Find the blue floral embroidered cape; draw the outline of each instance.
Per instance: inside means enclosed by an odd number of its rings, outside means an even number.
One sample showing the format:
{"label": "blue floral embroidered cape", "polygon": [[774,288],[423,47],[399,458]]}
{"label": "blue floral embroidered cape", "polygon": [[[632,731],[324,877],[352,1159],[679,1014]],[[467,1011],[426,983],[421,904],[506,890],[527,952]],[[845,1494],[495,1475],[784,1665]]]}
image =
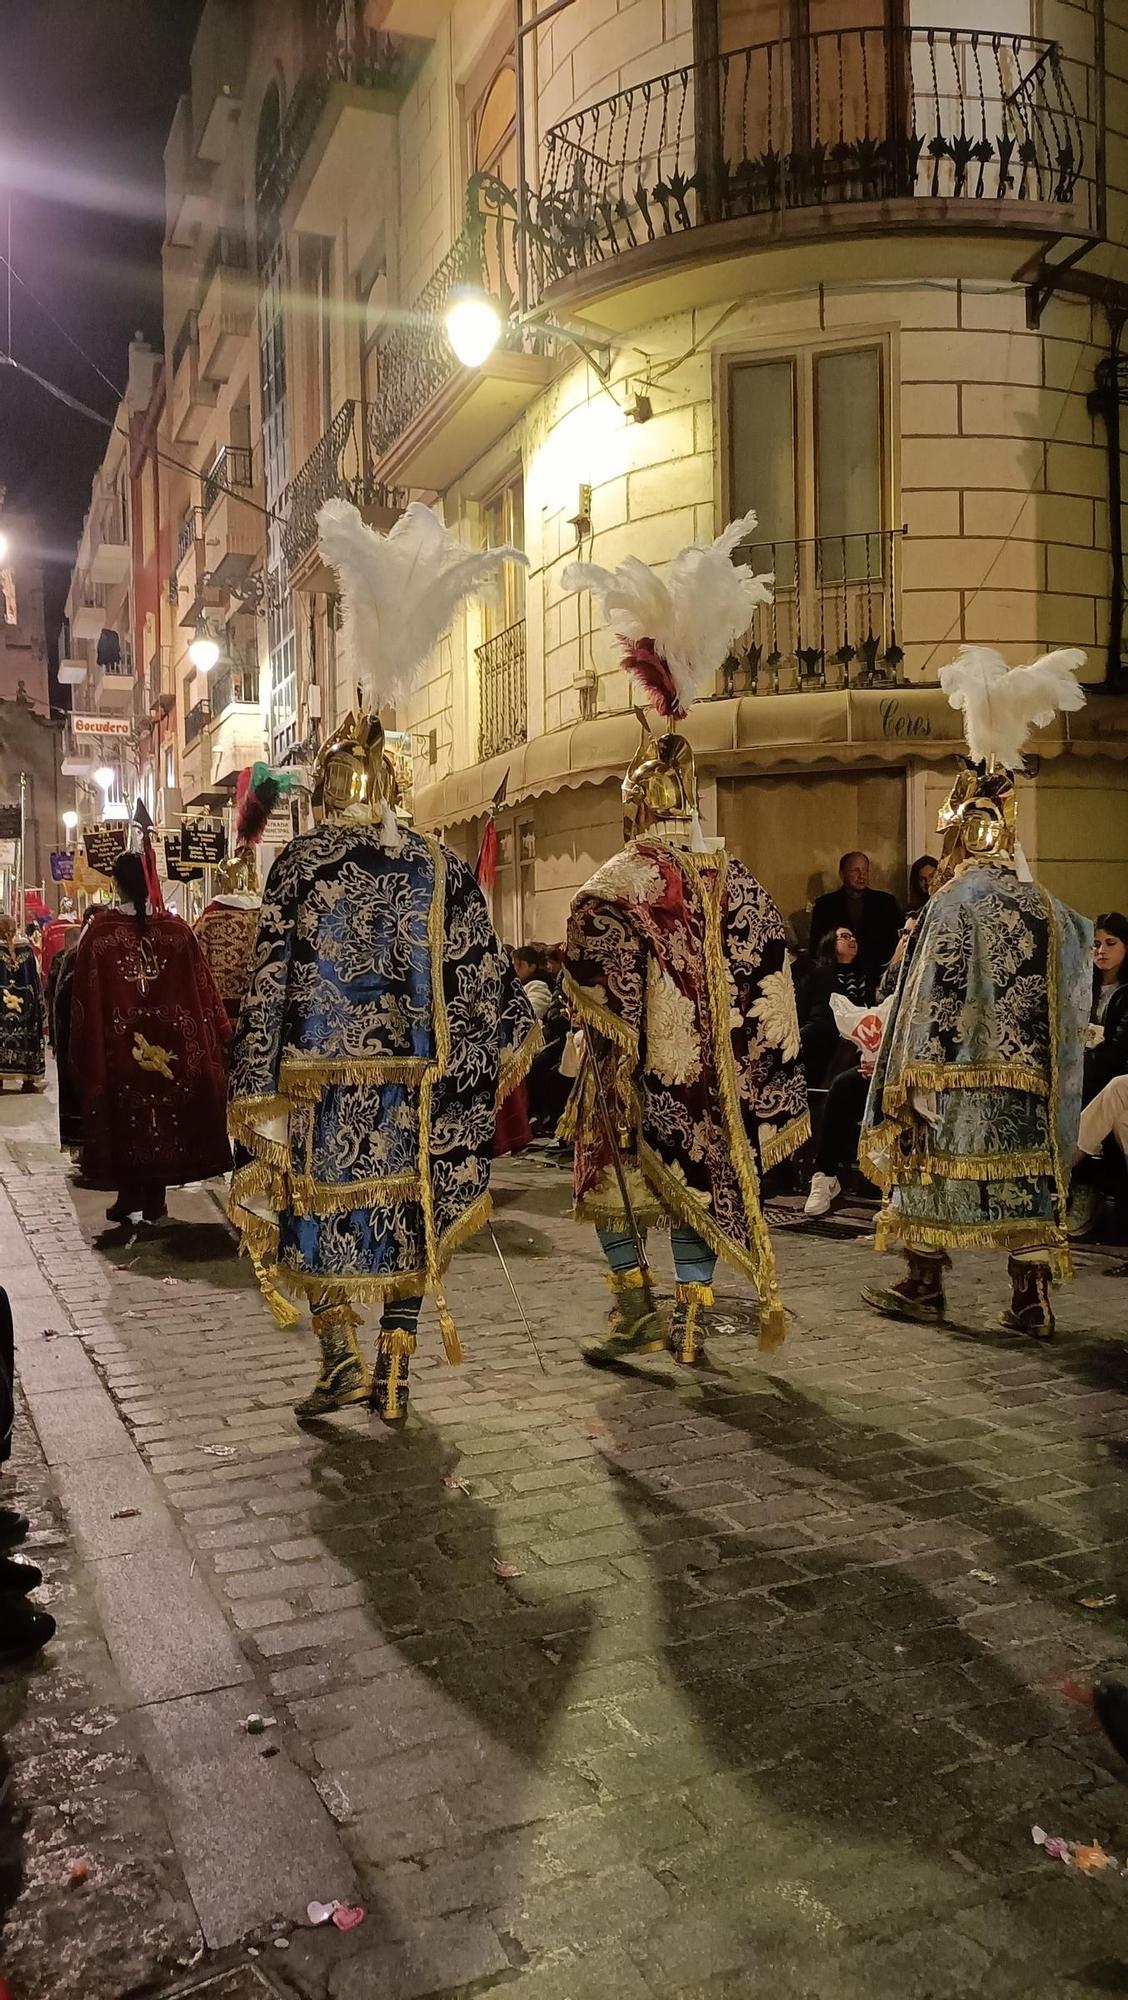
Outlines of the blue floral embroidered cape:
{"label": "blue floral embroidered cape", "polygon": [[0,946],[0,1077],[31,1079],[42,1077],[45,1071],[43,994],[38,965],[31,947],[20,942],[8,947]]}
{"label": "blue floral embroidered cape", "polygon": [[892,1014],[875,1068],[861,1137],[861,1160],[886,1196],[878,1228],[878,1248],[894,1240],[911,1248],[992,1247],[1046,1251],[1061,1276],[1069,1272],[1065,1217],[1068,1174],[1079,1123],[1084,1030],[1091,996],[1091,924],[1032,882],[1020,881],[1011,864],[968,862],[929,901],[907,949]]}
{"label": "blue floral embroidered cape", "polygon": [[470,869],[433,839],[402,828],[398,850],[384,845],[380,828],[329,824],[294,840],[277,859],[267,880],[250,976],[230,1060],[229,1127],[238,1149],[230,1210],[266,1284],[313,1297],[327,1290],[353,1300],[435,1294],[450,1352],[458,1345],[442,1299],[441,1276],[455,1247],[488,1220],[490,1159],[497,1103],[521,1080],[541,1037]]}

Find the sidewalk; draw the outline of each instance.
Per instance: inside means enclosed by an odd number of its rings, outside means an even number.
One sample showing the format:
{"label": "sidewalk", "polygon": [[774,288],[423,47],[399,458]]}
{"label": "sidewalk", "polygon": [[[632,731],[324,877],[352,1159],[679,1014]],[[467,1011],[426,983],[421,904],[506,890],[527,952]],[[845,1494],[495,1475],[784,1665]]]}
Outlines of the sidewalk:
{"label": "sidewalk", "polygon": [[[632,1377],[592,1374],[578,1352],[608,1307],[592,1243],[567,1219],[567,1179],[544,1161],[501,1163],[497,1225],[545,1362],[539,1367],[487,1236],[460,1255],[449,1287],[468,1362],[446,1369],[433,1320],[422,1338],[408,1432],[392,1435],[356,1411],[299,1431],[289,1408],[315,1369],[310,1331],[275,1328],[207,1193],[171,1195],[169,1229],[130,1241],[104,1224],[105,1197],[72,1187],[58,1156],[48,1101],[5,1097],[0,1109],[0,1262],[15,1296],[22,1380],[68,1537],[59,1547],[61,1644],[4,1695],[53,1715],[104,1707],[131,1799],[112,1835],[137,1899],[116,1909],[95,1842],[89,1884],[65,1895],[96,1904],[132,1956],[115,1986],[105,1959],[68,1983],[35,1909],[54,1873],[52,1825],[30,1822],[24,1879],[0,1958],[20,2000],[111,2000],[190,1954],[197,1924],[209,1958],[283,1930],[253,1963],[308,2000],[503,1993],[507,2000],[773,1995],[773,2000],[1106,1995],[1123,1955],[1128,1878],[1067,1870],[1031,1843],[1032,1823],[1128,1857],[1128,1784],[1064,1685],[1125,1668],[1123,1608],[1078,1603],[1128,1592],[1122,1440],[1126,1292],[1092,1261],[1060,1301],[1060,1339],[1047,1350],[993,1330],[1005,1277],[995,1259],[963,1259],[944,1331],[883,1323],[857,1303],[875,1259],[861,1243],[797,1231],[778,1238],[785,1296],[798,1318],[781,1355],[756,1356],[749,1297],[726,1292],[713,1372],[687,1380],[659,1357]],[[296,1927],[310,1897],[363,1902],[367,1921],[349,1934]],[[20,1725],[11,1740],[21,1787],[38,1776]],[[277,1719],[263,1739],[240,1727],[252,1710]]]}

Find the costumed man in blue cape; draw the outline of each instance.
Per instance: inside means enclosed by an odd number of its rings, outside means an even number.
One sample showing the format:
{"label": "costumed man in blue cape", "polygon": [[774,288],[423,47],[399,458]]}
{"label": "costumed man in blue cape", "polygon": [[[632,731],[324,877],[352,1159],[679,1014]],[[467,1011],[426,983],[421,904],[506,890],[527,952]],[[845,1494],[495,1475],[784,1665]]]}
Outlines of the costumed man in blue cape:
{"label": "costumed man in blue cape", "polygon": [[31,946],[18,937],[15,920],[7,914],[0,914],[0,1090],[7,1079],[19,1080],[25,1093],[34,1092],[45,1073],[43,992],[37,960]]}
{"label": "costumed man in blue cape", "polygon": [[[409,1368],[423,1295],[435,1297],[448,1360],[461,1358],[441,1279],[453,1250],[488,1221],[490,1161],[497,1103],[522,1079],[541,1038],[470,869],[436,840],[396,821],[398,787],[377,709],[409,695],[458,606],[506,561],[525,561],[516,549],[470,552],[451,538],[432,509],[414,503],[386,537],[367,528],[354,506],[333,500],[319,514],[322,554],[337,572],[342,592],[344,654],[364,686],[365,702],[336,729],[317,757],[312,788],[317,827],[285,848],[270,871],[231,1060],[229,1123],[238,1150],[230,1207],[278,1317],[297,1318],[278,1291],[309,1297],[322,1358],[317,1383],[296,1409],[304,1419],[365,1400],[389,1424],[406,1416]],[[357,1344],[358,1304],[384,1302],[372,1382]]]}
{"label": "costumed man in blue cape", "polygon": [[[575,898],[569,920],[565,965],[565,995],[585,1042],[585,1059],[562,1128],[574,1141],[574,1211],[597,1226],[616,1302],[609,1337],[584,1349],[596,1367],[666,1346],[683,1366],[702,1362],[718,1256],[753,1281],[760,1297],[760,1345],[776,1346],[786,1330],[773,1249],[760,1201],[761,1174],[801,1146],[810,1133],[796,1009],[782,920],[769,895],[748,869],[701,833],[692,747],[673,727],[656,738],[644,723],[641,746],[623,781],[627,845],[597,871]],[[667,726],[676,724],[707,689],[769,595],[771,581],[733,558],[756,524],[749,514],[707,546],[690,545],[672,559],[664,579],[633,557],[612,572],[584,562],[564,571],[565,588],[594,590],[625,645],[623,664]],[[644,1241],[646,1227],[669,1224],[677,1285],[673,1322],[668,1333],[654,1305]]]}
{"label": "costumed man in blue cape", "polygon": [[944,1273],[954,1247],[989,1248],[1008,1252],[1012,1297],[1001,1323],[1037,1338],[1052,1336],[1051,1279],[1070,1276],[1066,1226],[1068,1178],[1079,1122],[1084,1035],[1091,995],[1091,925],[1032,881],[1016,845],[1015,780],[1029,728],[1082,705],[1085,696],[1075,677],[1085,653],[1067,649],[1010,671],[993,649],[967,646],[939,678],[953,706],[962,708],[970,755],[940,816],[944,842],[937,883],[910,940],[868,1099],[859,1151],[866,1170],[884,1193],[876,1246],[901,1245],[908,1275],[890,1287],[869,1286],[862,1296],[883,1314],[937,1323],[945,1316]]}

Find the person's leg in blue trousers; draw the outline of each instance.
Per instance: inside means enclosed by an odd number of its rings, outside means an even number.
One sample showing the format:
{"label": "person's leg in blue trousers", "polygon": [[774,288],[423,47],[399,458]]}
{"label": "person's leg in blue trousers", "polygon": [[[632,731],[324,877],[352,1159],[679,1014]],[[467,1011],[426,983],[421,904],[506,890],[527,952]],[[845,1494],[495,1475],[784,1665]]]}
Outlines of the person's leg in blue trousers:
{"label": "person's leg in blue trousers", "polygon": [[608,1280],[617,1303],[611,1331],[605,1340],[585,1347],[583,1356],[593,1365],[605,1365],[625,1356],[657,1350],[665,1344],[665,1334],[640,1266],[634,1238],[628,1229],[601,1228],[596,1231],[608,1266]]}

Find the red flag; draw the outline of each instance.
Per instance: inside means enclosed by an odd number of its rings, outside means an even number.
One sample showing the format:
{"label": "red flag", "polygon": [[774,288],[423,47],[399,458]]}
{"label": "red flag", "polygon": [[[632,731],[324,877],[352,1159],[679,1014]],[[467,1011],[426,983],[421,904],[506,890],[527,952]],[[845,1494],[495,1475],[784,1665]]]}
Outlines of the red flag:
{"label": "red flag", "polygon": [[146,890],[150,909],[159,914],[167,913],[159,878],[156,860],[150,832],[147,828],[143,834],[141,856],[146,882]]}
{"label": "red flag", "polygon": [[498,836],[495,818],[491,814],[484,830],[475,869],[475,877],[479,887],[484,890],[493,886],[496,881],[498,856]]}

